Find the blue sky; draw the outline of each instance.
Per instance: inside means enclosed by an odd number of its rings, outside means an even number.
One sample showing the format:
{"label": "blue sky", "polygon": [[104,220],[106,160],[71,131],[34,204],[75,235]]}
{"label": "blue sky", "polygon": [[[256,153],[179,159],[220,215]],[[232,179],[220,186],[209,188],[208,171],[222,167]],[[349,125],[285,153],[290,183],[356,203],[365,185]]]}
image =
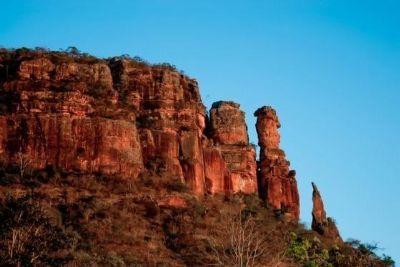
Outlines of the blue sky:
{"label": "blue sky", "polygon": [[400,203],[399,199],[400,149],[399,137],[400,125],[400,1],[394,1],[215,1],[159,0],[127,1],[44,1],[9,1],[1,0],[0,21],[0,45],[5,47],[40,46],[55,49],[77,46],[80,50],[102,57],[124,54],[138,55],[152,62],[170,62],[199,81],[203,100],[208,107],[216,100],[232,100],[240,103],[246,114],[251,142],[257,143],[253,113],[261,105],[271,105],[277,109],[282,125],[282,146],[297,173],[301,197],[301,219],[309,223],[311,219],[311,181],[316,182],[324,198],[328,214],[335,218],[344,238],[352,237],[367,242],[378,242],[383,251],[400,263]]}

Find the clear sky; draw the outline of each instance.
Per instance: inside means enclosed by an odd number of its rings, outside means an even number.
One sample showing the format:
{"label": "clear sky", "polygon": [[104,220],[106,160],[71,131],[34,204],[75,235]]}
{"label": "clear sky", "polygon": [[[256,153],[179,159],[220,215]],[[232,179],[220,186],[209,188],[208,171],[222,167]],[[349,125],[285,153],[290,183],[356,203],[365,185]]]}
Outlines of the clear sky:
{"label": "clear sky", "polygon": [[246,114],[251,142],[257,143],[253,113],[261,105],[271,105],[277,109],[281,122],[282,146],[296,171],[301,195],[301,219],[309,223],[311,219],[311,181],[316,182],[324,198],[328,214],[335,218],[344,238],[352,237],[367,242],[378,242],[383,251],[400,263],[400,141],[400,1],[359,1],[312,1],[232,1],[212,0],[190,1],[186,0],[66,1],[0,0],[0,45],[5,47],[38,46],[56,49],[77,46],[80,50],[102,57],[124,54],[138,55],[151,62],[170,62],[199,81],[203,100],[208,107],[216,100],[232,100],[240,103]]}

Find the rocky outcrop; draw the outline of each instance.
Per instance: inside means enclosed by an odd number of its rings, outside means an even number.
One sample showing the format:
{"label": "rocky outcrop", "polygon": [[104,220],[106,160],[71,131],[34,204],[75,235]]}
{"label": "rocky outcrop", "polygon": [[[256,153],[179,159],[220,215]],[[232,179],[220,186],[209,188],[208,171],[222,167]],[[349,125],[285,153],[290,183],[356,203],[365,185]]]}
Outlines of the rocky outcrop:
{"label": "rocky outcrop", "polygon": [[135,179],[141,174],[157,176],[161,179],[177,179],[187,184],[191,191],[200,196],[206,194],[256,193],[258,184],[261,196],[275,209],[298,218],[298,199],[296,181],[283,152],[279,147],[278,121],[272,110],[262,109],[256,112],[258,117],[257,128],[261,148],[258,179],[255,147],[249,143],[244,114],[237,103],[220,101],[213,104],[208,117],[201,99],[197,82],[182,74],[169,65],[150,65],[141,61],[120,57],[104,60],[77,53],[20,50],[0,52],[0,159],[11,164],[22,154],[31,160],[31,167],[44,168],[48,165],[54,165],[67,171],[111,174],[128,179]]}
{"label": "rocky outcrop", "polygon": [[316,231],[321,235],[331,239],[337,241],[341,242],[342,240],[338,230],[333,219],[329,217],[327,218],[322,198],[318,189],[316,185],[312,182],[313,191],[312,202],[313,200],[312,221],[312,230]]}
{"label": "rocky outcrop", "polygon": [[[113,174],[127,178],[136,178],[143,169],[143,163],[138,131],[136,125],[134,113],[126,114],[124,118],[109,119],[106,112],[117,112],[117,107],[112,103],[118,94],[113,87],[111,72],[106,62],[98,60],[90,63],[79,62],[67,57],[61,61],[55,59],[52,54],[47,56],[31,54],[22,55],[15,53],[8,56],[8,60],[2,60],[3,69],[0,82],[0,97],[1,103],[0,126],[0,158],[9,163],[16,162],[21,155],[28,159],[31,167],[38,168],[44,168],[48,165],[54,165],[66,170],[82,172]],[[105,110],[108,105],[110,110]]]}
{"label": "rocky outcrop", "polygon": [[210,111],[210,134],[215,144],[228,145],[235,145],[239,146],[248,145],[249,143],[247,128],[244,116],[244,112],[240,110],[240,105],[236,103],[229,101],[214,102]]}
{"label": "rocky outcrop", "polygon": [[[237,103],[221,102],[214,104],[210,112],[210,120],[206,120],[206,112],[199,93],[197,82],[182,74],[169,65],[150,65],[141,61],[118,57],[107,60],[102,60],[79,54],[56,52],[32,51],[22,49],[14,51],[0,51],[0,158],[8,163],[16,162],[16,156],[22,154],[31,160],[31,167],[44,168],[48,165],[54,165],[68,171],[112,174],[133,180],[141,173],[158,176],[162,179],[179,179],[198,195],[222,193],[257,192],[255,150],[249,144],[244,116]],[[206,128],[211,130],[210,134],[206,133]]]}
{"label": "rocky outcrop", "polygon": [[254,115],[257,117],[256,127],[258,135],[260,150],[260,158],[258,164],[258,177],[259,193],[262,199],[266,200],[269,205],[278,213],[283,214],[290,220],[298,220],[299,216],[299,197],[296,179],[295,178],[295,171],[289,169],[290,162],[286,160],[284,151],[280,149],[280,135],[278,131],[280,124],[274,108],[264,106],[256,111]]}
{"label": "rocky outcrop", "polygon": [[[209,135],[213,145],[211,150],[215,151],[210,155],[214,156],[213,162],[223,161],[225,166],[219,166],[219,171],[224,174],[224,187],[225,191],[229,191],[234,193],[241,192],[249,194],[257,192],[256,165],[256,155],[254,146],[250,145],[247,132],[247,127],[245,122],[244,113],[240,109],[240,105],[233,102],[227,102],[221,101],[213,104],[210,112]],[[216,172],[211,172],[211,175],[206,171],[206,179],[212,186],[218,183],[213,175]],[[217,154],[221,155],[223,160],[218,160]],[[205,158],[209,157],[208,153]]]}
{"label": "rocky outcrop", "polygon": [[142,147],[144,164],[148,170],[159,174],[164,177],[178,178],[188,184],[190,189],[200,195],[204,193],[204,168],[202,139],[205,126],[205,108],[201,101],[197,83],[195,80],[189,78],[170,68],[162,67],[153,67],[130,60],[115,58],[109,61],[115,83],[115,87],[121,95],[120,101],[135,112],[137,116],[137,126],[140,134]]}

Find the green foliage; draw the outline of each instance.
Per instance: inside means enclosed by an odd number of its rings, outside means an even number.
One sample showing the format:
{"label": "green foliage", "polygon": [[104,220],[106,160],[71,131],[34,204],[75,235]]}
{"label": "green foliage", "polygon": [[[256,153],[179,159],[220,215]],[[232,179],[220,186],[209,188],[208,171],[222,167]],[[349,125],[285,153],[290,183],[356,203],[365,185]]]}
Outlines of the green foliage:
{"label": "green foliage", "polygon": [[176,71],[177,70],[176,66],[169,63],[157,63],[159,64],[154,64],[153,67],[159,67],[157,68],[167,69],[172,71]]}
{"label": "green foliage", "polygon": [[289,246],[287,250],[287,255],[295,260],[295,261],[300,263],[307,267],[316,267],[320,266],[329,267],[333,266],[329,261],[329,251],[325,249],[321,248],[319,239],[315,238],[311,241],[306,238],[298,237],[295,233],[291,233],[291,240]]}
{"label": "green foliage", "polygon": [[352,247],[358,250],[358,251],[363,257],[367,257],[371,259],[376,259],[381,261],[384,265],[385,266],[393,266],[396,264],[395,263],[391,257],[387,255],[383,254],[381,258],[378,254],[377,256],[377,251],[380,249],[376,243],[363,243],[359,240],[353,239],[349,239],[345,242]]}
{"label": "green foliage", "polygon": [[292,232],[286,255],[291,258],[296,262],[308,267],[315,267],[324,266],[324,267],[339,266],[394,266],[394,261],[389,256],[383,255],[382,258],[378,257],[375,252],[378,248],[376,244],[366,244],[362,243],[358,240],[351,240],[347,241],[347,245],[339,245],[341,246],[334,245],[329,250],[324,248],[320,240],[316,237],[312,240],[299,236]]}
{"label": "green foliage", "polygon": [[379,248],[375,242],[375,244],[363,243],[359,240],[354,239],[350,239],[346,241],[348,244],[357,249],[363,254],[365,255],[376,256],[376,252]]}
{"label": "green foliage", "polygon": [[311,247],[311,246],[310,242],[306,239],[298,238],[296,234],[295,233],[291,233],[291,241],[288,248],[287,253],[290,256],[298,262],[307,262],[309,259],[308,251]]}
{"label": "green foliage", "polygon": [[66,51],[67,52],[73,55],[79,56],[81,53],[81,51],[77,48],[73,46],[71,46],[67,48]]}
{"label": "green foliage", "polygon": [[382,258],[382,261],[386,266],[393,267],[395,266],[395,262],[390,256],[383,254],[381,260]]}

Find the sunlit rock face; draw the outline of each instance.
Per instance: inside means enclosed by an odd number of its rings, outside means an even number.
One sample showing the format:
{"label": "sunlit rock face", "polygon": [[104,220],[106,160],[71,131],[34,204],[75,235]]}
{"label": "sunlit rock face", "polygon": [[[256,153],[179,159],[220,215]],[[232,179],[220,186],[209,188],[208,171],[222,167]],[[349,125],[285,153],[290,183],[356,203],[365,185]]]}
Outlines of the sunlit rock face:
{"label": "sunlit rock face", "polygon": [[312,182],[313,192],[312,199],[313,203],[312,218],[312,230],[317,232],[323,236],[327,237],[335,241],[341,242],[342,240],[340,236],[339,232],[332,218],[326,216],[326,212],[324,206],[323,200],[319,191],[316,185]]}
{"label": "sunlit rock face", "polygon": [[117,116],[111,120],[112,113],[118,110],[118,93],[113,87],[113,82],[110,69],[107,63],[99,60],[91,62],[85,62],[68,57],[63,58],[53,55],[47,55],[31,53],[15,53],[1,56],[0,95],[1,105],[0,126],[0,155],[2,160],[10,163],[18,161],[18,157],[22,155],[29,160],[31,167],[44,168],[49,165],[54,165],[67,170],[88,173],[100,173],[113,174],[127,178],[136,178],[143,169],[143,163],[140,142],[134,113]]}
{"label": "sunlit rock face", "polygon": [[135,111],[137,118],[137,127],[140,135],[144,164],[149,171],[157,172],[163,176],[178,178],[182,181],[186,182],[195,193],[200,195],[204,194],[205,186],[202,137],[205,126],[205,108],[201,101],[197,83],[195,80],[189,78],[170,68],[162,67],[152,67],[132,61],[121,59],[111,59],[110,64],[115,82],[114,86],[121,96],[120,101],[129,108]]}
{"label": "sunlit rock face", "polygon": [[16,162],[16,155],[22,153],[27,157],[32,159],[32,167],[43,168],[48,165],[55,165],[68,171],[78,171],[84,173],[99,173],[113,174],[134,180],[142,172],[157,173],[160,177],[171,178],[178,178],[187,183],[194,192],[200,195],[205,192],[203,144],[205,123],[205,108],[202,104],[196,81],[185,76],[169,66],[151,66],[139,61],[117,58],[102,60],[91,57],[57,52],[40,52],[26,50],[0,51],[0,95],[1,105],[0,154],[2,159],[10,163]]}
{"label": "sunlit rock face", "polygon": [[244,114],[237,103],[226,101],[215,102],[207,115],[201,99],[197,82],[168,65],[150,65],[141,61],[118,57],[104,60],[81,54],[35,51],[21,49],[14,51],[0,50],[0,158],[7,163],[15,163],[21,154],[30,159],[32,167],[41,168],[51,165],[73,172],[111,174],[127,179],[135,179],[141,174],[155,175],[162,179],[177,179],[187,184],[194,193],[200,196],[206,194],[259,193],[275,208],[298,219],[298,197],[294,172],[290,172],[283,151],[279,149],[279,123],[273,109],[260,109],[257,113],[258,119],[257,128],[261,149],[258,175],[255,148],[249,142]]}
{"label": "sunlit rock face", "polygon": [[204,148],[204,154],[205,174],[206,192],[210,194],[216,194],[227,193],[229,194],[232,190],[232,185],[230,179],[230,173],[226,165],[226,163],[223,157],[220,149],[216,147],[209,146]]}
{"label": "sunlit rock face", "polygon": [[139,139],[135,124],[120,120],[109,120],[102,118],[91,118],[58,114],[38,114],[34,115],[19,114],[10,116],[0,116],[0,142],[0,155],[9,162],[18,162],[21,152],[29,160],[31,166],[37,168],[45,168],[49,165],[57,166],[66,170],[88,173],[96,173],[115,174],[122,177],[137,177],[143,168]]}
{"label": "sunlit rock face", "polygon": [[254,115],[257,117],[256,127],[258,135],[260,150],[260,158],[258,164],[258,182],[260,195],[273,209],[282,214],[291,220],[298,220],[299,216],[299,197],[296,179],[295,178],[295,171],[289,170],[289,161],[286,160],[284,151],[280,149],[280,135],[278,131],[280,124],[274,108],[264,106],[256,111]]}
{"label": "sunlit rock face", "polygon": [[[219,151],[225,163],[228,174],[224,172],[227,177],[224,180],[225,185],[224,190],[236,193],[241,192],[249,194],[257,192],[256,165],[256,159],[255,148],[249,144],[247,129],[244,116],[244,112],[240,110],[240,105],[233,102],[220,101],[213,104],[210,111],[209,136],[213,143],[213,147]],[[215,184],[212,178],[207,177],[211,182],[211,184]]]}

